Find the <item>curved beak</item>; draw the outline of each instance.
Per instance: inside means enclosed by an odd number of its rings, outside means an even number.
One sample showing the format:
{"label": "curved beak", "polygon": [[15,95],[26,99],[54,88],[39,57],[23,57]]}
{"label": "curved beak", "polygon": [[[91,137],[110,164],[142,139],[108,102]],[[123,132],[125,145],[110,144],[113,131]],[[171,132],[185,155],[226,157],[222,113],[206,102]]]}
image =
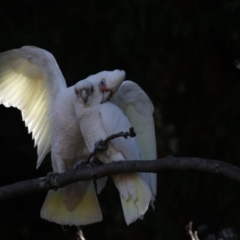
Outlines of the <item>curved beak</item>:
{"label": "curved beak", "polygon": [[86,89],[83,89],[81,92],[81,97],[83,100],[86,107],[87,100],[88,102],[88,97],[89,95]]}
{"label": "curved beak", "polygon": [[108,90],[104,90],[106,91],[102,91],[102,99],[101,104],[105,102],[109,99],[112,94],[112,91]]}

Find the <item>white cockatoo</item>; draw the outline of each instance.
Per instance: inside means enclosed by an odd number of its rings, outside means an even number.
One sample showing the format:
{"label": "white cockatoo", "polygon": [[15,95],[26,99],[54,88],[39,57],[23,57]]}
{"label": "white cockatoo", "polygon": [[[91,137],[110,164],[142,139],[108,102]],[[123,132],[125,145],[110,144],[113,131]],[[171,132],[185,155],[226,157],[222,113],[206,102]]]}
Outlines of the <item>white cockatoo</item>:
{"label": "white cockatoo", "polygon": [[[8,107],[13,106],[21,110],[23,120],[24,120],[30,134],[31,132],[37,149],[38,156],[37,167],[39,167],[48,152],[51,150],[52,165],[54,172],[61,173],[72,168],[80,160],[86,159],[89,153],[82,136],[73,103],[76,97],[75,86],[67,88],[65,80],[54,57],[48,52],[42,49],[35,47],[26,46],[21,48],[0,53],[0,103]],[[56,191],[50,190],[48,194],[41,210],[41,218],[64,225],[84,225],[100,221],[103,219],[92,180],[83,182],[77,182]],[[111,72],[106,71],[102,72],[103,77],[107,79],[112,77],[117,79],[121,82],[125,77],[125,71],[116,70]]]}
{"label": "white cockatoo", "polygon": [[[153,115],[154,109],[153,105],[151,101],[145,92],[141,89],[139,85],[132,81],[126,80],[119,87],[119,82],[117,78],[100,78],[95,76],[97,75],[92,75],[87,78],[88,81],[92,82],[95,87],[103,94],[104,102],[108,97],[108,100],[118,106],[124,113],[127,117],[133,127],[136,134],[136,138],[142,160],[152,160],[157,159],[157,154],[155,133],[155,129]],[[154,209],[154,203],[157,192],[157,174],[153,173],[140,173],[150,188],[152,192],[152,199],[151,204]],[[98,189],[98,192],[105,186],[101,185],[101,189]]]}
{"label": "white cockatoo", "polygon": [[[84,80],[79,82],[75,86],[75,90],[78,96],[75,100],[74,105],[77,118],[79,122],[80,128],[86,144],[90,152],[94,151],[95,145],[100,139],[104,139],[113,134],[124,131],[128,131],[131,125],[128,119],[119,107],[110,101],[106,101],[112,94],[107,87],[114,84],[111,83],[116,82],[113,78],[109,79],[103,78],[103,76],[97,74],[91,76]],[[144,215],[148,208],[149,204],[153,198],[153,193],[148,184],[144,181],[144,177],[137,173],[114,174],[112,176],[113,180],[119,192],[126,223],[128,225]],[[135,138],[130,138],[126,139],[122,138],[117,138],[108,142],[108,149],[104,152],[97,152],[97,158],[105,164],[112,162],[131,160],[140,160],[141,158],[139,147]],[[99,87],[105,88],[102,93],[99,88]],[[90,81],[96,82],[99,84],[94,84]]]}

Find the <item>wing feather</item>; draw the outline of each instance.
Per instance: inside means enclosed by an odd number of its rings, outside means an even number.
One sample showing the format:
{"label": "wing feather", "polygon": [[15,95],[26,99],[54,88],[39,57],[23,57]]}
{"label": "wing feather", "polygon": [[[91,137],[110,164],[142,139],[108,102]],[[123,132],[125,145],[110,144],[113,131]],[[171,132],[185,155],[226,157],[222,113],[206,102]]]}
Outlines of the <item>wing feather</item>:
{"label": "wing feather", "polygon": [[[154,108],[152,102],[144,91],[135,83],[131,81],[124,81],[121,85],[116,93],[112,97],[111,101],[121,108],[128,118],[134,129],[136,133],[136,138],[138,145],[140,149],[141,158],[144,160],[152,160],[157,158],[156,144],[155,133],[155,129],[153,115]],[[156,195],[157,183],[157,176],[153,173],[145,174],[145,179],[150,187],[154,195]]]}
{"label": "wing feather", "polygon": [[37,167],[39,166],[46,155],[50,151],[51,137],[51,106],[58,93],[66,88],[66,83],[54,57],[47,51],[36,47],[26,46],[19,49],[15,49],[1,53],[0,54],[0,103],[7,107],[15,107],[21,110],[22,118],[25,122],[25,124],[28,128],[29,133],[31,133],[35,144],[38,148],[38,158]]}

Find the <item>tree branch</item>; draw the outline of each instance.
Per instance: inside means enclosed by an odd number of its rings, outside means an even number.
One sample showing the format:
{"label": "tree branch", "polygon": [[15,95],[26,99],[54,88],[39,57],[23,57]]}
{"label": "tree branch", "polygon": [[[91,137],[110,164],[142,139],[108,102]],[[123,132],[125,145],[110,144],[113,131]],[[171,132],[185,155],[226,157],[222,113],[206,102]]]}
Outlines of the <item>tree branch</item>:
{"label": "tree branch", "polygon": [[119,173],[134,172],[156,172],[167,169],[172,170],[194,170],[212,173],[224,176],[236,181],[240,181],[240,169],[237,167],[222,161],[199,158],[195,158],[175,157],[170,156],[165,158],[155,160],[143,161],[135,161],[133,160],[117,162],[93,167],[86,167],[70,170],[52,177],[51,185],[47,180],[46,177],[23,181],[6,186],[0,188],[0,200],[12,198],[18,196],[24,195],[28,193],[44,191],[61,187],[65,186],[76,181],[93,180],[106,176]]}
{"label": "tree branch", "polygon": [[114,134],[113,134],[105,139],[106,140],[101,140],[95,144],[95,148],[93,152],[90,153],[86,161],[86,164],[88,164],[92,158],[97,152],[98,151],[102,148],[106,150],[107,148],[107,143],[112,140],[116,138],[123,137],[126,139],[128,138],[126,137],[135,137],[136,135],[136,134],[133,127],[132,126],[129,130],[129,132],[121,132]]}

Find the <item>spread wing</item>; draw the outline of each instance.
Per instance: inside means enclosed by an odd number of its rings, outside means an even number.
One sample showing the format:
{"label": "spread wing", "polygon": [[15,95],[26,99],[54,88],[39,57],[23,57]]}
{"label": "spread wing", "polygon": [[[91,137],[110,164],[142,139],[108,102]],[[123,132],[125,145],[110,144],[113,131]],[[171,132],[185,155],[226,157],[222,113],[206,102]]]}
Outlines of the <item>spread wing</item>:
{"label": "spread wing", "polygon": [[21,110],[23,120],[24,120],[30,134],[32,131],[32,136],[34,139],[35,146],[37,145],[38,156],[37,167],[39,167],[46,154],[50,151],[51,137],[51,105],[58,92],[66,88],[66,83],[55,59],[50,53],[45,50],[35,47],[26,46],[19,49],[15,49],[0,53],[0,103],[7,107],[13,106]]}
{"label": "spread wing", "polygon": [[[140,149],[141,158],[144,160],[153,160],[157,158],[156,146],[155,131],[153,116],[154,107],[151,101],[145,92],[135,83],[131,81],[124,81],[121,85],[118,90],[111,99],[111,101],[121,108],[128,118],[134,129],[137,135],[136,136],[137,142]],[[149,174],[145,174],[145,179],[152,191],[154,195],[156,195],[157,181],[157,176],[154,172]]]}

